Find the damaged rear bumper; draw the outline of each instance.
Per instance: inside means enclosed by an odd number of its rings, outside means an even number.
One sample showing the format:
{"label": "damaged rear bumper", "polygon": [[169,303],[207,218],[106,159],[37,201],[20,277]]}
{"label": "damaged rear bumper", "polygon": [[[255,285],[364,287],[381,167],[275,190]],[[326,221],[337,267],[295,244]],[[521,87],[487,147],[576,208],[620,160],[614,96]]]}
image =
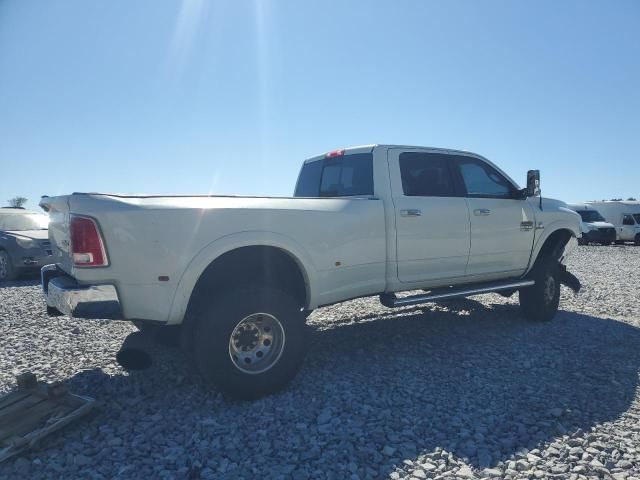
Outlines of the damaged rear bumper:
{"label": "damaged rear bumper", "polygon": [[94,319],[122,319],[123,317],[117,291],[114,285],[81,285],[72,277],[67,274],[55,265],[46,265],[41,270],[41,283],[47,306],[71,317]]}

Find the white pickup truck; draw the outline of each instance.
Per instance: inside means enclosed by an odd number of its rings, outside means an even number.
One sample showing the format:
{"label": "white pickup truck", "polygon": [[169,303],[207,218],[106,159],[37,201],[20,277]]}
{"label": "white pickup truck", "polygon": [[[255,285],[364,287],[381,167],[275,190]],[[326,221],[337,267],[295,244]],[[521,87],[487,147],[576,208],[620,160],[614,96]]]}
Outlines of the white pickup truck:
{"label": "white pickup truck", "polygon": [[539,197],[539,172],[530,170],[524,190],[486,158],[468,152],[408,146],[374,145],[333,151],[304,161],[292,198],[215,196],[120,195],[85,193],[43,198],[41,205],[50,215],[49,232],[55,263],[42,268],[42,285],[50,313],[85,318],[127,319],[139,324],[181,325],[183,344],[192,353],[201,374],[228,395],[251,399],[281,389],[302,365],[305,349],[305,319],[313,309],[362,296],[377,295],[387,308],[492,292],[510,295],[518,291],[522,313],[531,320],[549,321],[558,309],[561,282],[578,291],[581,283],[564,267],[564,259],[580,234],[580,217],[559,201]]}

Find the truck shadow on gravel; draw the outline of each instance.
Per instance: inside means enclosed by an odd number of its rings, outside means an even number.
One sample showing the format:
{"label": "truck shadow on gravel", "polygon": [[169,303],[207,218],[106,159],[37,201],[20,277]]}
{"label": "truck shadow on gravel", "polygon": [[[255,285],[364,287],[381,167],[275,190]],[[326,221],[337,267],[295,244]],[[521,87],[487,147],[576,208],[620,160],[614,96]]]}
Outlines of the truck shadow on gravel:
{"label": "truck shadow on gravel", "polygon": [[152,348],[153,368],[127,376],[107,376],[99,370],[81,372],[68,382],[78,391],[100,398],[102,411],[85,432],[73,436],[87,435],[94,443],[107,445],[95,455],[113,456],[108,443],[115,437],[124,439],[116,446],[127,452],[126,461],[140,476],[153,473],[144,469],[150,454],[177,476],[217,478],[245,476],[256,470],[269,478],[299,472],[299,478],[310,478],[331,468],[339,479],[358,471],[360,478],[383,477],[420,456],[446,450],[475,468],[492,467],[520,450],[539,448],[559,437],[589,430],[599,423],[616,420],[631,406],[638,384],[640,329],[623,322],[563,311],[549,324],[533,324],[520,319],[516,306],[501,304],[488,306],[469,300],[449,305],[444,311],[415,308],[319,324],[311,318],[309,354],[300,374],[286,391],[254,402],[227,402],[216,392],[205,389],[197,377],[186,374],[187,364],[179,349]]}
{"label": "truck shadow on gravel", "polygon": [[[630,407],[636,393],[640,363],[640,329],[618,321],[563,311],[549,324],[533,324],[519,318],[517,306],[501,304],[488,307],[471,299],[449,305],[449,312],[422,312],[418,310],[376,316],[373,322],[368,314],[354,323],[314,334],[314,349],[301,380],[312,385],[320,398],[333,398],[338,405],[336,427],[357,420],[361,413],[367,418],[365,434],[381,453],[387,445],[387,474],[407,459],[442,448],[478,468],[490,467],[523,449],[532,450],[560,436],[589,430],[598,423],[615,420]],[[335,398],[337,384],[346,399]]]}

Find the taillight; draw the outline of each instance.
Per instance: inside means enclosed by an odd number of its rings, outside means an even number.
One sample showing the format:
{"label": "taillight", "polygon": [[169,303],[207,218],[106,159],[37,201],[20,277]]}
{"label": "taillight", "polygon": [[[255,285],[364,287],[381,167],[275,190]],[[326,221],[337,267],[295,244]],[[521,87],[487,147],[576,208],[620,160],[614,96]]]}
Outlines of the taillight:
{"label": "taillight", "polygon": [[71,251],[74,265],[80,267],[100,267],[108,265],[108,260],[104,244],[98,226],[94,219],[82,216],[72,215],[70,221]]}

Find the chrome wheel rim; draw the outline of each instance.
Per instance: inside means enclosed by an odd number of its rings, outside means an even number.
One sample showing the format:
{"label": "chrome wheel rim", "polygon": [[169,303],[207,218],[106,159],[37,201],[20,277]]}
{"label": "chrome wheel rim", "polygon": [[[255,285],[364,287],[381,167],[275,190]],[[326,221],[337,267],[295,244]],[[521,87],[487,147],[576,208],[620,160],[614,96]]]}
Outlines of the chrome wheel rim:
{"label": "chrome wheel rim", "polygon": [[549,276],[545,279],[544,290],[544,299],[546,304],[550,304],[553,300],[555,296],[556,284],[555,278],[553,276]]}
{"label": "chrome wheel rim", "polygon": [[254,313],[242,319],[235,327],[229,338],[229,354],[232,362],[237,369],[248,374],[257,374],[265,372],[274,366],[280,358],[284,349],[285,341],[285,335],[283,327],[277,318],[270,314],[264,313]]}
{"label": "chrome wheel rim", "polygon": [[5,256],[4,255],[0,255],[0,279],[2,279],[6,278],[7,272],[7,260]]}

